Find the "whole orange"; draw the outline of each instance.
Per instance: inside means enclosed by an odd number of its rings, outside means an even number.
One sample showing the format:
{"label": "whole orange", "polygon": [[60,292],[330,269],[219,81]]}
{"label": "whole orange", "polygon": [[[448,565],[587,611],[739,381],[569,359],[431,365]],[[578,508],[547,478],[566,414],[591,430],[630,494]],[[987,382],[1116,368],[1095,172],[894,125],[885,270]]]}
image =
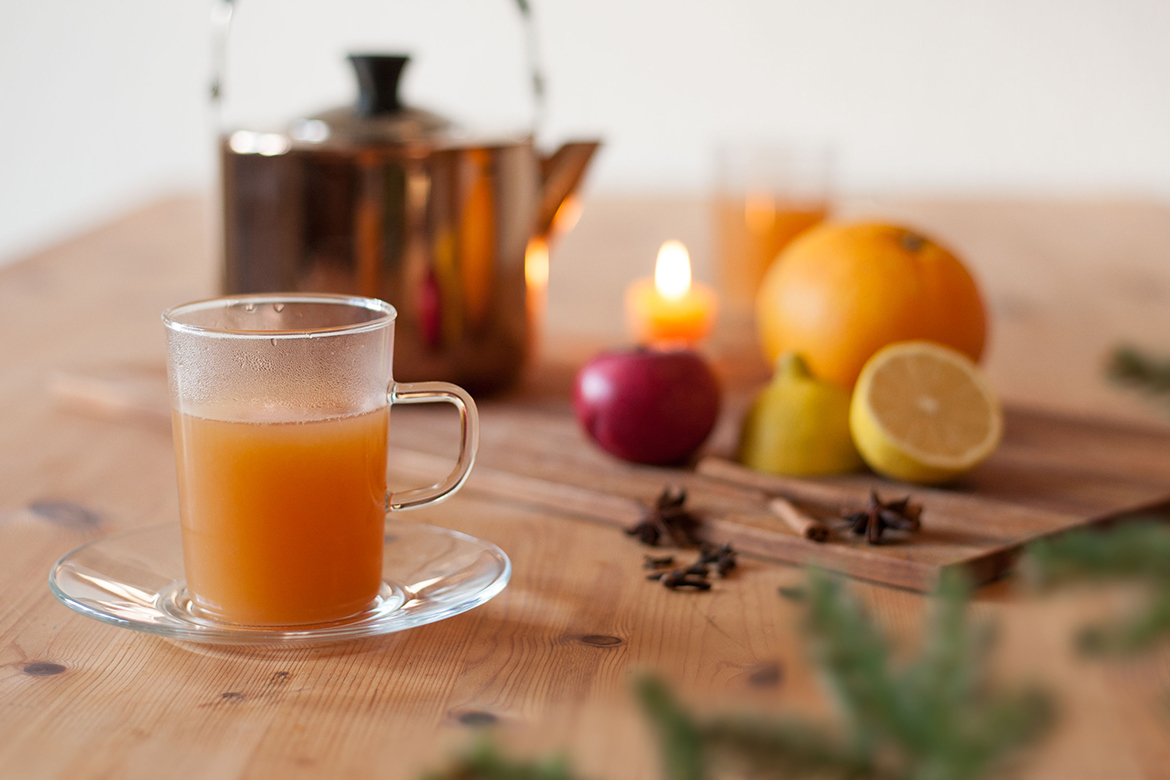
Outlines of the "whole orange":
{"label": "whole orange", "polygon": [[770,362],[783,352],[802,353],[813,375],[852,388],[865,362],[881,348],[894,342],[923,339],[953,347],[978,361],[985,345],[986,312],[976,283],[961,262],[940,244],[904,228],[874,223],[847,224],[827,222],[802,234],[777,257],[766,273],[757,297],[757,325],[761,343]]}

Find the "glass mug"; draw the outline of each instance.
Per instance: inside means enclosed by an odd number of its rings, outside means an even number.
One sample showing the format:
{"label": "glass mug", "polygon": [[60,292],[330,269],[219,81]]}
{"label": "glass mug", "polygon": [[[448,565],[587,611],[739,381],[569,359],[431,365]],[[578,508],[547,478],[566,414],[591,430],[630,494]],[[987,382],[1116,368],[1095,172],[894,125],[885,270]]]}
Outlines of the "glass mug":
{"label": "glass mug", "polygon": [[[324,623],[359,615],[376,604],[381,590],[385,513],[442,502],[463,486],[473,465],[479,438],[475,401],[461,388],[444,382],[396,383],[391,379],[395,308],[378,299],[323,294],[277,294],[230,297],[183,304],[164,312],[187,590],[196,612],[232,624],[264,626]],[[461,448],[454,471],[438,485],[390,494],[387,490],[388,428],[390,405],[437,401],[452,403],[460,410]]]}

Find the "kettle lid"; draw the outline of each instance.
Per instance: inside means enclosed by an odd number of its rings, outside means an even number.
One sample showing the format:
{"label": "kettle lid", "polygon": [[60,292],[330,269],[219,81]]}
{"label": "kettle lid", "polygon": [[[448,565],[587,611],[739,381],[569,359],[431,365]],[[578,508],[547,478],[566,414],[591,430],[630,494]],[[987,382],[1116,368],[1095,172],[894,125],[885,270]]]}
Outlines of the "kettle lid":
{"label": "kettle lid", "polygon": [[[408,107],[403,104],[398,93],[401,76],[410,60],[410,56],[399,54],[361,53],[347,56],[355,72],[358,85],[358,97],[355,105],[331,109],[299,122],[315,123],[317,135],[327,137],[334,142],[403,144],[427,141],[447,134],[454,126],[451,120],[429,111]],[[294,125],[294,138],[298,134]]]}

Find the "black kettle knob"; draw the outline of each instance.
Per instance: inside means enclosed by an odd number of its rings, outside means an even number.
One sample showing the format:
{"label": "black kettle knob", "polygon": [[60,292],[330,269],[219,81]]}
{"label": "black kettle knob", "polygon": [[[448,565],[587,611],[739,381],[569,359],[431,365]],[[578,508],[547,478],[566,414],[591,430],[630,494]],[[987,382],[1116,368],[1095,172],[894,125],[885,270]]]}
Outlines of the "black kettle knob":
{"label": "black kettle knob", "polygon": [[359,93],[356,111],[359,116],[367,117],[399,111],[401,107],[398,96],[398,87],[401,74],[409,60],[409,56],[397,55],[367,54],[357,55],[351,54],[348,58],[353,66],[358,80]]}

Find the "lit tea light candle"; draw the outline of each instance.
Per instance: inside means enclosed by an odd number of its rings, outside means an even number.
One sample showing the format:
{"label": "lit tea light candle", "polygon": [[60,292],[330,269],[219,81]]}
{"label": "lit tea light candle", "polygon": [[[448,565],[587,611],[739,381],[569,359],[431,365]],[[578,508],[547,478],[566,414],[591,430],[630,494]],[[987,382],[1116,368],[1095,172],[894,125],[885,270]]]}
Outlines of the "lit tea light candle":
{"label": "lit tea light candle", "polygon": [[664,243],[659,250],[653,279],[646,278],[635,281],[627,290],[626,307],[630,329],[638,343],[662,346],[689,346],[697,343],[707,336],[713,324],[717,308],[717,299],[713,290],[708,286],[692,281],[690,259],[686,248],[681,242],[673,240]]}

